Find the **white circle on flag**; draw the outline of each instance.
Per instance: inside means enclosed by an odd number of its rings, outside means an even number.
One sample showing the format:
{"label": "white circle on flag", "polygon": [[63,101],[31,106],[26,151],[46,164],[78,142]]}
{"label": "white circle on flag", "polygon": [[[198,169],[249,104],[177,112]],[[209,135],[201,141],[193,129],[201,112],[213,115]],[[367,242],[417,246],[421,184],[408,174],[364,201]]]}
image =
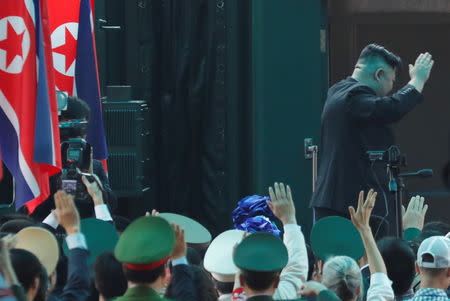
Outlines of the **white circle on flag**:
{"label": "white circle on flag", "polygon": [[[55,29],[51,35],[52,49],[54,50],[59,47],[64,45],[69,41],[66,41],[66,28],[70,33],[72,39],[77,40],[78,34],[78,23],[74,22],[70,22],[61,25]],[[60,53],[53,51],[53,57],[54,67],[58,72],[67,76],[73,77],[75,74],[75,67],[76,59],[72,62],[68,62],[66,56]],[[71,63],[71,64],[67,69],[66,65]]]}
{"label": "white circle on flag", "polygon": [[7,59],[8,58],[6,49],[0,49],[0,70],[9,73],[14,74],[18,74],[22,72],[24,64],[28,56],[30,49],[30,34],[22,17],[16,16],[9,16],[0,20],[0,42],[13,37],[8,37],[8,24],[13,28],[16,36],[22,35],[21,49],[22,55],[16,55],[8,65]]}

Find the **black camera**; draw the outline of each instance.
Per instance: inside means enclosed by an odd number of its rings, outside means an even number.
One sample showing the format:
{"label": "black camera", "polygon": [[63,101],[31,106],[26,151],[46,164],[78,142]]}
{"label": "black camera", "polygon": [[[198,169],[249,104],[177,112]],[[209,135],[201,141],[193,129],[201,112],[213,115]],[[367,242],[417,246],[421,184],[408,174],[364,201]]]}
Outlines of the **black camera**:
{"label": "black camera", "polygon": [[387,163],[389,167],[394,168],[402,167],[406,167],[407,163],[405,154],[402,154],[398,146],[394,145],[392,145],[385,151],[367,151],[366,153],[370,161],[373,162],[379,161],[385,163]]}
{"label": "black camera", "polygon": [[84,184],[82,181],[81,177],[84,176],[91,182],[95,180],[92,174],[81,172],[85,170],[89,170],[91,162],[92,148],[83,138],[71,138],[61,143],[62,163],[63,172],[62,173],[62,189],[68,193],[73,195],[75,199],[80,201],[88,199],[90,197]]}

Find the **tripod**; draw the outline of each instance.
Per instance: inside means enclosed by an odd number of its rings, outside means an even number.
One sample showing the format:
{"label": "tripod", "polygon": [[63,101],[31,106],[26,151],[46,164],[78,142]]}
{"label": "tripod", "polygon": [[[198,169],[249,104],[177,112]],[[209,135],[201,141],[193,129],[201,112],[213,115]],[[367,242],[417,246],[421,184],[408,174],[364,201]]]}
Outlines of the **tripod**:
{"label": "tripod", "polygon": [[423,177],[421,178],[430,177],[433,175],[433,171],[430,169],[423,169],[416,172],[400,173],[400,166],[391,162],[387,164],[389,176],[389,190],[395,197],[395,210],[396,232],[396,236],[401,238],[403,233],[402,220],[402,206],[404,198],[405,185],[403,179],[407,177]]}

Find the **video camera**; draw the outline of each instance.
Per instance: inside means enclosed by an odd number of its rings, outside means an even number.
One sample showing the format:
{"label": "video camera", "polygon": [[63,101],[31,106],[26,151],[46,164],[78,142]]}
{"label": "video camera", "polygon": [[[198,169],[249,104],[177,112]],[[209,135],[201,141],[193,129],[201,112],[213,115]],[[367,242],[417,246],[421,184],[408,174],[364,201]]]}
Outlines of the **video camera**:
{"label": "video camera", "polygon": [[369,156],[368,157],[371,162],[375,162],[377,161],[385,163],[391,168],[406,167],[407,163],[405,154],[402,154],[398,146],[394,145],[391,145],[387,150],[383,151],[368,151],[365,153]]}
{"label": "video camera", "polygon": [[61,143],[62,163],[63,172],[62,173],[62,189],[68,193],[73,195],[76,200],[82,201],[87,199],[90,197],[84,184],[81,179],[83,175],[91,182],[95,181],[94,177],[91,174],[82,172],[84,170],[89,170],[91,162],[92,147],[82,138],[71,138]]}

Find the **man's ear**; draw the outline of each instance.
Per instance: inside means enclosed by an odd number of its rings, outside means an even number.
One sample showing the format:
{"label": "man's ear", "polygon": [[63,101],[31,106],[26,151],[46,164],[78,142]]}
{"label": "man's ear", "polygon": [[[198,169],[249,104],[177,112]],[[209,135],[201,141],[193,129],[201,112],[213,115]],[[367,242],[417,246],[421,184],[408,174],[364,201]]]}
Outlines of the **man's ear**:
{"label": "man's ear", "polygon": [[320,259],[317,261],[317,263],[319,274],[322,274],[324,261]]}
{"label": "man's ear", "polygon": [[375,72],[374,74],[375,78],[376,81],[380,81],[383,76],[385,75],[385,71],[381,68],[378,68]]}
{"label": "man's ear", "polygon": [[274,289],[277,289],[280,281],[280,275],[278,275],[275,280],[274,285],[273,284]]}
{"label": "man's ear", "polygon": [[243,287],[246,285],[245,280],[242,274],[239,275],[239,280],[242,288]]}
{"label": "man's ear", "polygon": [[421,271],[419,266],[418,265],[416,260],[415,265],[415,269],[417,274],[421,275]]}
{"label": "man's ear", "polygon": [[358,286],[356,293],[356,294],[358,297],[361,293],[361,286]]}
{"label": "man's ear", "polygon": [[33,290],[37,290],[39,287],[40,280],[39,277],[36,277],[33,282],[31,286],[33,289]]}

